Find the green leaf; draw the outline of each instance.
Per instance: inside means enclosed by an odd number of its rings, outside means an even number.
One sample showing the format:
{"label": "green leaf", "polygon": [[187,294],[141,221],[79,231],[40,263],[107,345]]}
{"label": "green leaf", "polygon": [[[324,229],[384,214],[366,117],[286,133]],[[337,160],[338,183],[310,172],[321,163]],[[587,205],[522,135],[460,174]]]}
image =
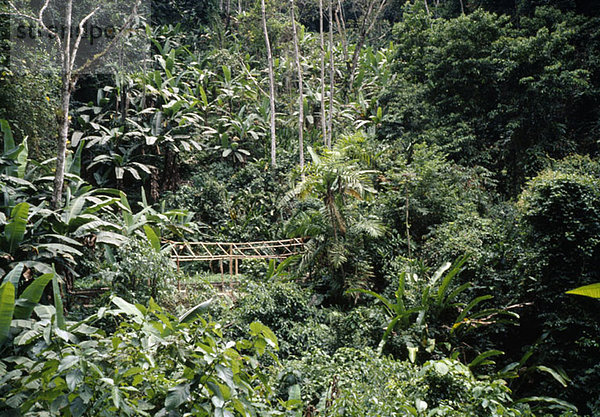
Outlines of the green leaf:
{"label": "green leaf", "polygon": [[71,368],[76,364],[79,362],[79,357],[74,355],[69,355],[61,359],[60,364],[57,370],[58,373],[60,373]]}
{"label": "green leaf", "polygon": [[578,409],[574,405],[570,403],[553,397],[539,396],[528,397],[519,399],[514,403],[520,403],[541,402],[556,405],[563,409],[572,411],[577,413]]}
{"label": "green leaf", "polygon": [[225,80],[228,84],[231,80],[231,71],[226,65],[222,65],[222,68],[224,75]]}
{"label": "green leaf", "polygon": [[272,347],[277,350],[278,348],[278,344],[276,336],[271,329],[259,322],[252,322],[250,325],[251,334],[254,336],[260,336],[264,337],[265,341]]}
{"label": "green leaf", "polygon": [[486,365],[487,364],[491,363],[486,359],[493,356],[503,355],[505,353],[504,352],[497,350],[490,350],[480,354],[472,361],[467,365],[470,369],[478,365],[483,363],[485,361]]}
{"label": "green leaf", "polygon": [[152,247],[156,252],[160,252],[161,246],[160,239],[152,227],[146,224],[143,226],[145,234]]}
{"label": "green leaf", "polygon": [[485,295],[476,298],[471,301],[463,310],[457,318],[455,323],[459,323],[466,318],[469,312],[470,311],[476,306],[480,303],[482,302],[493,298],[493,296],[489,295]]}
{"label": "green leaf", "polygon": [[[67,172],[72,174],[79,175],[81,174],[81,167],[82,151],[85,145],[85,141],[81,141],[74,155],[73,156],[67,169]],[[73,134],[73,138],[75,138],[75,134]]]}
{"label": "green leaf", "polygon": [[71,403],[69,409],[70,407],[71,415],[74,417],[79,417],[83,416],[87,409],[87,407],[81,397],[76,397]]}
{"label": "green leaf", "polygon": [[583,286],[566,292],[566,294],[571,294],[584,296],[593,298],[600,299],[600,283],[596,283],[589,285]]}
{"label": "green leaf", "polygon": [[542,365],[537,365],[535,369],[549,374],[558,382],[564,387],[568,387],[567,386],[568,379],[567,379],[557,371],[556,370]]}
{"label": "green leaf", "polygon": [[7,152],[15,148],[15,144],[11,129],[9,124],[7,120],[3,119],[0,119],[0,128],[3,134],[4,138],[4,153],[9,153]]}
{"label": "green leaf", "polygon": [[195,320],[199,315],[207,310],[214,300],[213,298],[210,299],[199,304],[194,307],[183,314],[179,319],[179,323],[189,323]]}
{"label": "green leaf", "polygon": [[53,274],[45,274],[37,278],[25,289],[20,298],[28,301],[30,303],[26,306],[16,306],[14,314],[15,319],[26,319],[30,317],[34,307],[40,300],[44,290],[49,282],[53,279]]}
{"label": "green leaf", "polygon": [[27,221],[30,207],[28,203],[24,202],[16,205],[11,212],[11,218],[9,222],[5,227],[4,234],[4,239],[7,245],[7,252],[12,254],[23,240],[26,230]]}
{"label": "green leaf", "polygon": [[437,304],[439,305],[443,304],[447,291],[454,277],[462,270],[462,266],[465,264],[470,255],[466,254],[461,257],[455,261],[450,270],[446,275],[443,280],[438,291],[437,300]]}
{"label": "green leaf", "polygon": [[8,337],[13,316],[15,301],[15,288],[11,282],[6,282],[0,286],[0,346],[2,346]]}
{"label": "green leaf", "polygon": [[288,390],[288,398],[292,400],[301,400],[301,390],[300,385],[296,384],[293,384]]}
{"label": "green leaf", "polygon": [[377,298],[379,300],[386,306],[389,311],[390,314],[393,315],[397,313],[397,309],[396,305],[383,296],[372,291],[358,288],[354,288],[356,289],[350,289],[345,292],[346,294],[355,293],[361,293],[365,294],[370,295]]}
{"label": "green leaf", "polygon": [[119,388],[116,384],[112,388],[112,397],[113,403],[115,407],[117,410],[120,409],[120,402],[121,398]]}
{"label": "green leaf", "polygon": [[58,243],[45,243],[37,246],[38,249],[43,249],[57,255],[62,255],[67,254],[79,256],[84,256],[81,252],[72,246]]}
{"label": "green leaf", "polygon": [[129,303],[123,299],[115,296],[111,300],[113,304],[114,304],[125,313],[133,317],[136,322],[140,323],[143,318],[143,313],[134,305]]}
{"label": "green leaf", "polygon": [[130,241],[128,237],[118,233],[107,231],[101,231],[97,235],[96,243],[102,243],[108,245],[114,246],[116,247],[124,245]]}
{"label": "green leaf", "polygon": [[179,385],[169,388],[168,393],[165,400],[165,406],[167,410],[175,410],[182,404],[187,401],[190,397],[190,384],[179,384]]}
{"label": "green leaf", "polygon": [[199,89],[201,97],[204,107],[208,107],[208,99],[205,91],[203,87],[201,86],[199,86]]}
{"label": "green leaf", "polygon": [[15,288],[18,288],[23,269],[23,265],[22,263],[18,263],[8,274],[6,274],[1,282],[11,282]]}

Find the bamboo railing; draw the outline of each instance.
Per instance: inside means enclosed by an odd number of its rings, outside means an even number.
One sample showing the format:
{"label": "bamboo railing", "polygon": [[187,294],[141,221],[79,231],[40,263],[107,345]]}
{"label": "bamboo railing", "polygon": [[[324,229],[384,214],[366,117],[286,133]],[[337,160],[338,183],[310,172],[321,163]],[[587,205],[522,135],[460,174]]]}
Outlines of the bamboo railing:
{"label": "bamboo railing", "polygon": [[291,239],[266,241],[246,242],[169,242],[172,248],[172,253],[171,258],[177,263],[178,268],[181,262],[204,261],[219,261],[221,273],[223,273],[223,261],[228,261],[230,275],[238,274],[238,264],[240,260],[249,259],[276,259],[281,260],[303,252],[305,238],[293,238]]}

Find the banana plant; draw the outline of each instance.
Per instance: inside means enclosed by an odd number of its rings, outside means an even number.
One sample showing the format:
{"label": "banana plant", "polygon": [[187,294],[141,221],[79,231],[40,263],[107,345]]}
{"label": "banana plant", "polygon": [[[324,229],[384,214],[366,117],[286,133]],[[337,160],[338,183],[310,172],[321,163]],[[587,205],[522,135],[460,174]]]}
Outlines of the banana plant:
{"label": "banana plant", "polygon": [[244,163],[250,154],[248,150],[240,147],[239,139],[235,137],[231,139],[227,133],[224,133],[220,135],[221,137],[221,145],[215,146],[215,150],[220,151],[222,158],[226,159],[230,158],[235,162]]}
{"label": "banana plant", "polygon": [[0,349],[10,336],[10,329],[12,320],[24,320],[30,317],[34,308],[39,302],[45,289],[49,282],[58,280],[55,273],[50,273],[37,277],[18,297],[16,286],[10,281],[6,279],[0,282]]}
{"label": "banana plant", "polygon": [[102,186],[108,183],[110,178],[114,175],[118,187],[122,184],[126,173],[138,181],[142,181],[142,175],[150,176],[154,167],[151,165],[142,163],[135,160],[137,156],[136,151],[140,144],[129,146],[119,146],[116,151],[109,151],[109,153],[97,155],[87,169],[91,169],[101,164],[105,168],[94,173],[95,178],[97,183]]}

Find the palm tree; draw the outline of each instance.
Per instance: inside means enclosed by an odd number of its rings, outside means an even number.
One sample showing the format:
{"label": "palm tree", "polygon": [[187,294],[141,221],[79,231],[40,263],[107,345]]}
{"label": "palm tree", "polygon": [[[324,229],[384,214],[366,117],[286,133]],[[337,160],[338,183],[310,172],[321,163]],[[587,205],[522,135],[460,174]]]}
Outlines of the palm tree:
{"label": "palm tree", "polygon": [[305,166],[303,179],[283,198],[283,205],[298,199],[307,201],[308,208],[298,210],[287,225],[288,232],[292,235],[310,237],[301,264],[301,269],[313,270],[314,267],[328,267],[332,279],[332,289],[335,295],[340,295],[351,285],[361,285],[355,281],[363,281],[370,275],[370,268],[355,255],[364,248],[365,238],[378,238],[384,229],[376,217],[362,214],[356,207],[357,202],[367,198],[376,192],[372,186],[371,178],[376,171],[362,168],[371,161],[369,155],[362,149],[359,135],[341,139],[331,150],[325,149],[322,155],[318,155],[312,148],[308,148],[313,162]]}

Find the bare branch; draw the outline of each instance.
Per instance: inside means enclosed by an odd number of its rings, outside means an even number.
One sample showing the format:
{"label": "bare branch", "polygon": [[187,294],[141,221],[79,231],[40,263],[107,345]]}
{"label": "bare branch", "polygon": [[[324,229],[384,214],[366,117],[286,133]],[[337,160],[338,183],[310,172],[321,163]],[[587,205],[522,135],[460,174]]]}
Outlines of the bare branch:
{"label": "bare branch", "polygon": [[380,4],[368,29],[367,28],[367,33],[369,33],[372,29],[377,20],[377,18],[385,6],[387,2],[387,0],[382,0]]}
{"label": "bare branch", "polygon": [[91,19],[94,15],[101,7],[99,6],[95,8],[95,9],[82,19],[78,27],[79,31],[78,36],[74,45],[71,60],[69,64],[71,71],[74,68],[75,60],[79,47],[81,41],[84,33],[83,28],[89,19]]}
{"label": "bare branch", "polygon": [[43,15],[45,11],[49,5],[50,0],[46,0],[44,4],[40,10],[39,13],[39,19],[42,23],[43,21]]}

